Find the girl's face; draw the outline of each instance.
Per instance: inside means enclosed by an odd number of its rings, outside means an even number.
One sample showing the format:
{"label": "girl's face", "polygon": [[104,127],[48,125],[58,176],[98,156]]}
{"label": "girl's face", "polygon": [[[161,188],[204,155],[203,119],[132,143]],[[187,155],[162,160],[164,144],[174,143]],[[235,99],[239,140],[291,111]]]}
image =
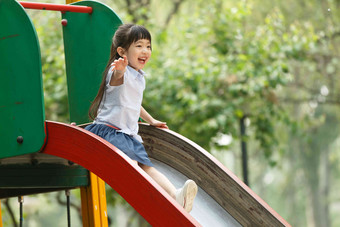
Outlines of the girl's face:
{"label": "girl's face", "polygon": [[131,44],[131,45],[125,53],[125,56],[126,54],[128,60],[128,64],[137,71],[143,69],[146,63],[147,63],[151,56],[151,44],[149,40],[145,39],[141,39],[137,41]]}

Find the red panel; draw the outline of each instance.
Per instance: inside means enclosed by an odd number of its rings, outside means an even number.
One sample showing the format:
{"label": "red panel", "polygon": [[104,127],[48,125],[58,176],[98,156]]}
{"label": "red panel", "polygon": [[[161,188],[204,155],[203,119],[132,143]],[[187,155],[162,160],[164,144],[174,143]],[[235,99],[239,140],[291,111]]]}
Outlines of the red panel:
{"label": "red panel", "polygon": [[122,152],[106,141],[95,135],[79,127],[53,122],[47,122],[47,143],[43,153],[54,155],[69,160],[78,164],[91,171],[101,178],[114,189],[132,206],[153,226],[201,226],[198,222],[181,207],[150,177],[137,165],[128,157]]}
{"label": "red panel", "polygon": [[92,13],[92,7],[82,6],[65,5],[59,4],[44,3],[30,2],[18,2],[25,8],[33,9],[44,10],[58,11],[65,12],[69,12],[88,13]]}

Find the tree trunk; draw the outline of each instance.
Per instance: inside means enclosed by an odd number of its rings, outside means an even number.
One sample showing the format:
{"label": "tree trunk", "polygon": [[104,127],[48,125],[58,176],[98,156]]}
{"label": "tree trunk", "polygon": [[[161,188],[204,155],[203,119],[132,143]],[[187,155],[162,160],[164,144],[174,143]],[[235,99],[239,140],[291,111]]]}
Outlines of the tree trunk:
{"label": "tree trunk", "polygon": [[[319,153],[314,148],[309,149],[314,152],[312,153],[320,158],[316,158],[312,156],[304,156],[305,161],[304,170],[306,178],[307,188],[307,205],[306,209],[307,215],[307,222],[308,226],[315,227],[330,227],[329,208],[328,198],[329,192],[329,176],[330,168],[329,164],[328,153],[327,147],[325,151]],[[317,159],[318,163],[315,163]]]}
{"label": "tree trunk", "polygon": [[329,151],[327,148],[325,151],[321,153],[320,162],[320,197],[321,199],[320,204],[320,208],[319,208],[321,215],[320,219],[321,223],[321,226],[325,226],[326,227],[331,226],[331,224],[329,212],[329,201],[330,181],[330,170]]}

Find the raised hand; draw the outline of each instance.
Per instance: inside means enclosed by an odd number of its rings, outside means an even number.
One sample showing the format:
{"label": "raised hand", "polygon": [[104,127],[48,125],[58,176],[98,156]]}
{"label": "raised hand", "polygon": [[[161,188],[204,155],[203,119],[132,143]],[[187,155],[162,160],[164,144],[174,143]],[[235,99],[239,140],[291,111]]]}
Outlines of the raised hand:
{"label": "raised hand", "polygon": [[112,78],[111,76],[110,85],[113,86],[118,86],[122,84],[123,84],[123,76],[126,69],[127,64],[128,66],[128,61],[126,56],[124,54],[123,58],[120,58],[114,61],[114,62],[110,65],[114,67],[110,70],[113,71],[114,71]]}
{"label": "raised hand", "polygon": [[128,61],[126,56],[124,54],[123,58],[120,58],[114,61],[111,65],[111,66],[115,66],[112,69],[112,71],[115,70],[119,73],[124,73],[127,65],[128,65]]}

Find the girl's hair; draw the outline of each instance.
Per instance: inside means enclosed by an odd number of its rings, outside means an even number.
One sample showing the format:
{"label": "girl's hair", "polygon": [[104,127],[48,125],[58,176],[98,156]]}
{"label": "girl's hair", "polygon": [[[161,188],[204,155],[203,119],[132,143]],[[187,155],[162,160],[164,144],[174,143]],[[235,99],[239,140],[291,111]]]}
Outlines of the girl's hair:
{"label": "girl's hair", "polygon": [[94,120],[96,118],[101,101],[103,100],[106,83],[106,77],[110,68],[112,63],[117,59],[121,57],[117,52],[117,48],[120,47],[127,51],[132,44],[137,41],[141,39],[147,39],[151,42],[151,36],[148,30],[144,27],[139,25],[131,24],[124,24],[119,26],[114,35],[112,39],[112,43],[111,48],[110,57],[104,72],[103,71],[103,76],[101,84],[97,94],[89,109],[89,115],[90,119]]}

